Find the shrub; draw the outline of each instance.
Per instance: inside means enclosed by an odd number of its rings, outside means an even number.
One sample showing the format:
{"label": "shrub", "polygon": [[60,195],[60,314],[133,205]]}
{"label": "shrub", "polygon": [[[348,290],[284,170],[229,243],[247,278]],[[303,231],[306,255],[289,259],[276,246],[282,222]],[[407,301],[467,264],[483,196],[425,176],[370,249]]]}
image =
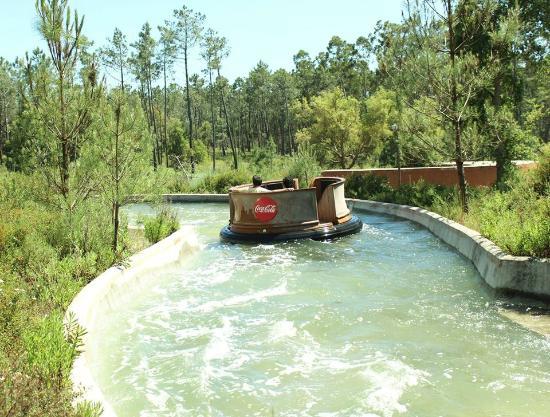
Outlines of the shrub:
{"label": "shrub", "polygon": [[293,178],[298,178],[301,189],[302,188],[308,187],[311,182],[316,176],[320,175],[321,169],[314,152],[302,147],[290,158],[288,168],[288,175]]}
{"label": "shrub", "polygon": [[270,138],[265,146],[259,147],[254,149],[251,156],[251,162],[253,166],[255,172],[264,172],[272,166],[273,162],[277,157],[276,148],[273,138]]}
{"label": "shrub", "polygon": [[179,224],[175,215],[169,210],[164,208],[153,218],[146,219],[144,223],[144,232],[145,236],[150,243],[153,244],[163,239],[178,230]]}
{"label": "shrub", "polygon": [[455,188],[431,184],[424,181],[419,181],[412,184],[406,184],[396,189],[386,193],[381,197],[386,199],[383,201],[393,202],[400,204],[422,207],[430,210],[435,204],[441,204],[448,201],[453,201],[453,197],[457,194]]}
{"label": "shrub", "polygon": [[198,193],[227,193],[230,187],[237,185],[251,182],[251,174],[242,170],[229,170],[212,174],[209,174],[202,179],[197,185],[192,188],[192,191]]}
{"label": "shrub", "polygon": [[372,199],[381,194],[388,193],[392,190],[386,177],[369,174],[365,175],[357,174],[352,174],[346,181],[345,187],[347,196],[351,198]]}
{"label": "shrub", "polygon": [[533,174],[533,188],[539,195],[543,196],[550,197],[550,144],[547,144],[542,147],[541,154],[539,158],[539,164],[537,168]]}
{"label": "shrub", "polygon": [[23,335],[23,340],[27,354],[27,360],[29,368],[32,372],[36,372],[40,379],[45,382],[48,387],[56,386],[61,387],[68,381],[68,377],[74,360],[81,351],[83,331],[76,322],[72,321],[66,324],[63,323],[63,317],[61,312],[54,312],[44,318],[35,325],[28,328]]}
{"label": "shrub", "polygon": [[534,190],[529,187],[527,181],[521,180],[508,192],[495,191],[473,202],[468,218],[476,218],[480,232],[506,251],[514,255],[525,255],[537,257],[550,257],[550,200],[546,198],[540,198]]}

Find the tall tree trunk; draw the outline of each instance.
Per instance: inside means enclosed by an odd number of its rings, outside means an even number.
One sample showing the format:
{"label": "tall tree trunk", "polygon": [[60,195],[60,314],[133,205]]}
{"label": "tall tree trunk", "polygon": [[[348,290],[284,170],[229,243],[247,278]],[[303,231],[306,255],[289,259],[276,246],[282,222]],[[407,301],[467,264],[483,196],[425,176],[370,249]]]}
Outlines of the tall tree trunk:
{"label": "tall tree trunk", "polygon": [[[224,96],[223,84],[220,91],[221,102],[226,125],[226,132],[229,139],[233,158],[234,168],[236,171],[238,168],[238,162],[237,155],[231,128]],[[218,69],[218,78],[221,78],[219,68]]]}
{"label": "tall tree trunk", "polygon": [[212,142],[212,168],[214,172],[216,169],[216,133],[215,124],[214,101],[214,94],[212,80],[212,70],[213,69],[209,68],[209,73],[210,95],[210,100],[211,120]]}
{"label": "tall tree trunk", "polygon": [[64,75],[61,69],[59,76],[59,89],[60,109],[61,121],[60,134],[62,153],[62,158],[60,170],[61,192],[64,198],[67,199],[69,192],[69,166],[70,160],[69,151],[70,153],[69,145],[69,141],[66,130],[66,107],[64,85]]}
{"label": "tall tree trunk", "polygon": [[451,63],[451,70],[452,74],[451,79],[451,100],[453,116],[453,126],[455,138],[455,160],[459,182],[460,198],[463,212],[468,213],[468,206],[466,188],[466,183],[463,164],[463,155],[461,141],[461,122],[458,107],[458,98],[455,60],[457,52],[453,17],[452,0],[447,0],[447,22],[449,38],[449,52]]}
{"label": "tall tree trunk", "polygon": [[9,124],[8,111],[7,105],[4,101],[4,111],[3,109],[4,115],[4,138],[0,143],[0,164],[2,163],[3,159],[3,154],[4,144],[9,142],[10,136]]}
{"label": "tall tree trunk", "polygon": [[195,173],[195,163],[193,155],[193,124],[191,108],[191,102],[189,81],[188,70],[188,52],[187,45],[185,45],[184,50],[184,63],[185,73],[186,89],[187,109],[187,113],[189,125],[189,146],[191,154],[190,156],[191,170],[192,173]]}
{"label": "tall tree trunk", "polygon": [[291,133],[289,112],[288,101],[286,97],[285,98],[285,110],[286,118],[285,116],[286,122],[286,131],[288,139],[289,152],[290,156],[292,156],[294,151],[293,146]]}
{"label": "tall tree trunk", "polygon": [[165,161],[165,165],[168,169],[169,164],[168,151],[168,147],[167,124],[167,108],[168,110],[167,101],[167,89],[166,66],[166,60],[164,56],[163,63],[163,69],[164,91],[164,121],[163,125],[164,131],[164,141]]}
{"label": "tall tree trunk", "polygon": [[113,254],[116,255],[118,246],[119,220],[119,209],[120,205],[119,198],[119,185],[120,181],[119,170],[119,160],[118,155],[119,147],[120,125],[121,114],[122,108],[120,101],[117,105],[115,112],[116,123],[115,132],[115,157],[114,166],[115,192],[113,204],[113,245],[112,243]]}
{"label": "tall tree trunk", "polygon": [[122,93],[124,93],[125,86],[124,85],[124,66],[123,66],[121,57],[123,56],[121,45],[119,45],[119,55],[120,65],[119,70],[120,68],[121,89]]}
{"label": "tall tree trunk", "polygon": [[142,88],[144,97],[144,104],[147,116],[149,129],[154,139],[152,152],[153,164],[154,170],[156,170],[158,165],[157,162],[157,153],[156,136],[154,127],[152,107],[151,102],[151,98],[149,81],[150,80],[146,79]]}

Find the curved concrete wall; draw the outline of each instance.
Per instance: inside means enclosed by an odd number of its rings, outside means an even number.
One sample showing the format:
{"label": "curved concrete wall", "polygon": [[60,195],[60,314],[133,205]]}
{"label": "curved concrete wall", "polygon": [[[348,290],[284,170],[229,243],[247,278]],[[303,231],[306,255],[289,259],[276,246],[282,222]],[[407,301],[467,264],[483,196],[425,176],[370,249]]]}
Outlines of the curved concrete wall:
{"label": "curved concrete wall", "polygon": [[539,259],[523,256],[513,256],[506,253],[491,241],[475,231],[435,213],[416,207],[363,200],[347,199],[351,208],[392,215],[411,220],[425,227],[442,240],[455,248],[465,256],[471,260],[488,285],[495,289],[511,290],[546,299],[550,299],[550,259]]}
{"label": "curved concrete wall", "polygon": [[203,203],[212,202],[229,202],[229,194],[164,194],[163,197],[164,201],[171,203],[184,202],[200,202],[198,203],[205,202]]}
{"label": "curved concrete wall", "polygon": [[95,343],[99,338],[98,331],[103,320],[108,317],[109,313],[122,305],[142,287],[147,285],[160,267],[170,264],[176,264],[198,250],[199,246],[196,236],[190,227],[184,227],[167,238],[131,257],[126,265],[112,267],[84,287],[72,301],[66,313],[65,319],[69,320],[73,316],[87,332],[83,339],[84,351],[76,360],[73,366],[71,377],[75,391],[82,394],[82,399],[101,404],[103,408],[103,417],[116,417],[115,413],[96,383],[91,372],[94,361],[98,359],[98,352],[95,348]]}

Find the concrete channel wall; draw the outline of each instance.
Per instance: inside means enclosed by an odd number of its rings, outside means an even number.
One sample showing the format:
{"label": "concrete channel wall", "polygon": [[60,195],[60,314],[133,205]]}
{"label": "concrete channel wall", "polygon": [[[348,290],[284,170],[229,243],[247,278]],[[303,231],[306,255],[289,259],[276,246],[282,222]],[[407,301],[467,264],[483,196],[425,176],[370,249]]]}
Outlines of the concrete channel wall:
{"label": "concrete channel wall", "polygon": [[171,264],[176,265],[198,250],[199,246],[196,236],[191,227],[184,227],[167,238],[131,257],[126,265],[112,267],[96,278],[81,290],[70,304],[65,317],[66,321],[75,319],[87,332],[83,338],[84,351],[75,361],[71,374],[71,378],[75,392],[83,394],[81,398],[101,405],[103,409],[102,417],[117,417],[109,402],[104,397],[91,372],[94,366],[100,360],[97,342],[101,337],[100,331],[103,322],[108,319],[109,315],[127,302],[138,291],[149,283],[159,268]]}
{"label": "concrete channel wall", "polygon": [[550,299],[550,259],[536,259],[524,256],[513,256],[506,253],[491,241],[475,231],[435,213],[416,207],[363,200],[348,199],[348,205],[353,209],[393,215],[413,221],[425,227],[446,243],[453,247],[473,262],[480,274],[490,287],[497,289],[515,291],[540,298]]}

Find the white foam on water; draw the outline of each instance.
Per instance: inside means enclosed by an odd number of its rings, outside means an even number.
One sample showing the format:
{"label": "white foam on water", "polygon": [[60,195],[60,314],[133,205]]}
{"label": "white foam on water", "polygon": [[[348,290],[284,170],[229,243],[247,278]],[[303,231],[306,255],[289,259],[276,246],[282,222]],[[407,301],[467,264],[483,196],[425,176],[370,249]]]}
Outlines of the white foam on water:
{"label": "white foam on water", "polygon": [[202,366],[200,374],[200,384],[201,390],[207,394],[207,395],[211,393],[209,388],[211,379],[221,377],[226,374],[222,367],[217,367],[212,365],[212,361],[221,360],[227,357],[231,351],[230,340],[234,330],[230,318],[224,316],[222,319],[222,327],[214,329],[211,333],[211,339],[204,349],[203,358],[204,365]]}
{"label": "white foam on water", "polygon": [[270,332],[269,338],[274,341],[285,338],[292,337],[296,336],[297,330],[293,322],[286,320],[281,320],[283,321],[276,322],[273,326]]}
{"label": "white foam on water", "polygon": [[267,380],[266,380],[264,384],[267,386],[271,386],[275,387],[279,386],[281,382],[279,377],[273,377],[275,378],[271,378]]}
{"label": "white foam on water", "polygon": [[297,258],[294,254],[287,250],[284,246],[264,245],[258,245],[251,251],[244,254],[244,259],[238,264],[245,269],[256,269],[260,263],[262,267],[273,266],[279,268],[283,268],[291,265],[295,263]]}
{"label": "white foam on water", "polygon": [[307,345],[297,351],[294,357],[292,365],[285,365],[281,371],[280,370],[280,375],[284,376],[285,375],[300,374],[304,376],[310,375],[313,371],[316,363],[319,357],[319,353],[315,347]]}
{"label": "white foam on water", "polygon": [[199,327],[195,328],[188,328],[176,330],[174,332],[177,341],[180,342],[189,339],[194,339],[202,337],[211,333],[210,329],[206,327]]}
{"label": "white foam on water", "polygon": [[494,393],[505,388],[506,386],[505,384],[500,381],[496,380],[496,381],[491,382],[487,385],[487,389],[491,390]]}
{"label": "white foam on water", "polygon": [[230,339],[234,330],[232,326],[231,321],[227,316],[222,318],[223,325],[221,328],[217,328],[212,331],[212,336],[210,341],[206,347],[203,357],[205,362],[209,362],[215,359],[221,359],[227,356],[230,351]]}
{"label": "white foam on water", "polygon": [[137,331],[146,329],[145,328],[145,326],[138,321],[138,317],[130,317],[127,322],[127,328],[124,333],[131,334],[132,334]]}
{"label": "white foam on water", "polygon": [[230,297],[223,300],[210,301],[189,309],[193,312],[210,313],[222,308],[238,306],[247,304],[251,302],[258,302],[266,300],[267,298],[284,295],[288,293],[286,280],[274,287],[246,294]]}
{"label": "white foam on water", "polygon": [[240,368],[251,360],[251,356],[244,354],[240,354],[231,364],[226,367],[227,370],[236,370],[240,369]]}
{"label": "white foam on water", "polygon": [[235,269],[231,263],[225,262],[221,263],[212,263],[199,269],[194,271],[195,279],[196,283],[201,286],[212,286],[221,284],[226,282],[231,279],[232,276]]}
{"label": "white foam on water", "polygon": [[366,380],[369,387],[365,392],[366,397],[363,402],[365,406],[374,411],[381,412],[383,417],[391,417],[396,413],[403,413],[407,411],[407,407],[400,402],[400,398],[408,388],[412,387],[425,382],[430,375],[429,373],[409,366],[399,360],[393,360],[386,358],[381,352],[376,352],[374,359],[361,373]]}
{"label": "white foam on water", "polygon": [[158,388],[156,380],[152,377],[148,377],[146,384],[145,397],[157,410],[161,411],[166,409],[166,405],[168,400],[170,396],[167,392],[163,390]]}

